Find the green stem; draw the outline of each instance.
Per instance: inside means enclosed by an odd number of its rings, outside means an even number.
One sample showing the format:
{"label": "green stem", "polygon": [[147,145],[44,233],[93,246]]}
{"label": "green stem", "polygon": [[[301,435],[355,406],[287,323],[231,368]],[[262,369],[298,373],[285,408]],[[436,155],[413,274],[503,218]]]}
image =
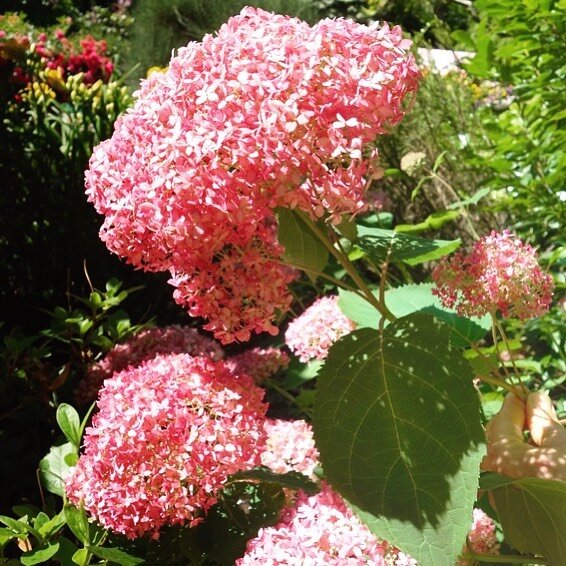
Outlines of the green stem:
{"label": "green stem", "polygon": [[480,380],[491,385],[497,386],[502,388],[508,391],[520,396],[522,392],[520,393],[515,386],[501,379],[495,377],[483,376],[477,376]]}
{"label": "green stem", "polygon": [[309,272],[326,279],[343,288],[354,293],[363,298],[366,298],[362,293],[353,287],[344,282],[337,279],[332,276],[320,271],[304,266],[290,262],[285,261],[281,262],[289,266],[302,270],[302,271]]}
{"label": "green stem", "polygon": [[376,308],[381,315],[391,321],[394,321],[396,318],[382,302],[378,300],[358,273],[355,267],[348,257],[335,247],[324,232],[302,211],[297,212],[305,223],[318,238],[328,250],[344,268],[358,287],[366,300]]}
{"label": "green stem", "polygon": [[519,388],[519,392],[516,393],[521,399],[526,400],[530,392],[526,387],[520,380],[520,373],[516,365],[513,357],[508,339],[505,332],[503,328],[494,316],[492,314],[492,319],[494,324],[502,337],[506,348],[507,348],[514,371],[517,378]]}

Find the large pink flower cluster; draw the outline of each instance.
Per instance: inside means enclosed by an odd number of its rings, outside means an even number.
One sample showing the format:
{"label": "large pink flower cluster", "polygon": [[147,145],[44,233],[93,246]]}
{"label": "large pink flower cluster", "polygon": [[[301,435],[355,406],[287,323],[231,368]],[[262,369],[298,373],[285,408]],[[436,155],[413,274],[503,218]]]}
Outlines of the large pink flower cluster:
{"label": "large pink flower cluster", "polygon": [[208,328],[222,341],[247,340],[252,332],[277,332],[272,322],[278,312],[287,310],[290,300],[286,287],[291,275],[279,262],[282,253],[274,228],[274,208],[284,206],[301,208],[313,217],[356,213],[364,209],[364,191],[376,170],[374,140],[404,116],[406,96],[416,90],[419,72],[398,27],[367,27],[346,19],[324,20],[312,27],[299,20],[247,7],[239,15],[230,19],[217,33],[179,50],[165,73],[154,73],[141,85],[135,106],[116,123],[114,135],[95,149],[86,176],[87,195],[105,219],[100,234],[109,249],[144,269],[171,271],[176,300],[187,307],[191,314],[209,318]]}
{"label": "large pink flower cluster", "polygon": [[284,564],[309,564],[315,566],[334,565],[338,566],[370,564],[374,566],[386,566],[385,554],[389,552],[388,543],[380,542],[359,520],[346,505],[342,498],[327,485],[323,484],[321,492],[311,497],[299,491],[294,506],[286,509],[279,524],[272,527],[260,529],[256,538],[250,540],[247,545],[246,555],[236,561],[236,566],[257,565],[273,566]]}
{"label": "large pink flower cluster", "polygon": [[147,533],[157,538],[161,526],[187,523],[193,526],[216,501],[216,492],[231,473],[259,465],[266,434],[263,428],[267,406],[262,400],[263,392],[249,376],[232,374],[224,363],[182,354],[155,357],[135,368],[129,368],[106,380],[99,396],[98,411],[84,437],[84,451],[66,484],[67,495],[72,504],[83,504],[86,510],[105,527],[133,539]]}
{"label": "large pink flower cluster", "polygon": [[91,403],[95,400],[99,390],[105,380],[114,374],[130,366],[135,366],[160,354],[186,353],[195,356],[205,356],[215,360],[221,360],[224,355],[222,348],[216,341],[202,335],[194,328],[177,325],[171,325],[166,327],[150,328],[141,331],[125,342],[115,346],[100,360],[89,367],[86,375],[76,388],[74,392],[75,401],[79,404]]}
{"label": "large pink flower cluster", "polygon": [[506,230],[501,233],[493,232],[478,241],[469,255],[459,252],[441,262],[433,271],[432,277],[436,284],[434,292],[448,308],[454,307],[461,316],[480,316],[498,311],[505,317],[516,317],[523,320],[540,316],[547,311],[552,299],[553,282],[551,276],[544,273],[538,263],[536,250],[524,243],[516,236]]}
{"label": "large pink flower cluster", "polygon": [[259,384],[263,380],[280,371],[288,367],[290,360],[289,355],[284,351],[278,348],[271,347],[269,348],[256,348],[248,349],[227,359],[227,364],[231,367],[235,373],[242,373],[252,376]]}
{"label": "large pink flower cluster", "polygon": [[343,314],[338,304],[338,296],[327,296],[319,298],[299,316],[290,322],[285,334],[285,342],[292,352],[296,354],[303,363],[313,359],[321,360],[326,358],[330,346],[340,338],[355,329],[355,324]]}
{"label": "large pink flower cluster", "polygon": [[285,473],[291,471],[300,472],[314,479],[314,470],[319,464],[319,454],[315,444],[311,425],[303,420],[290,421],[278,419],[268,419],[265,423],[265,428],[267,435],[267,440],[261,456],[262,465],[266,466],[278,473]]}

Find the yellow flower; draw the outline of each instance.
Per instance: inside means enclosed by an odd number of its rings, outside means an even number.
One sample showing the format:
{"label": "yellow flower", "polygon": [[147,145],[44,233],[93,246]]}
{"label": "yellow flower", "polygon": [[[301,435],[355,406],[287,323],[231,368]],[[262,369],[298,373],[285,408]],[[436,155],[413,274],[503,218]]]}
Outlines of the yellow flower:
{"label": "yellow flower", "polygon": [[66,93],[67,89],[64,81],[63,80],[62,72],[60,68],[55,69],[47,69],[42,73],[43,77],[48,85],[57,93]]}
{"label": "yellow flower", "polygon": [[56,94],[50,87],[47,83],[37,81],[32,83],[26,88],[26,92],[24,93],[23,98],[28,99],[34,100],[40,103],[47,102],[51,99],[56,99]]}

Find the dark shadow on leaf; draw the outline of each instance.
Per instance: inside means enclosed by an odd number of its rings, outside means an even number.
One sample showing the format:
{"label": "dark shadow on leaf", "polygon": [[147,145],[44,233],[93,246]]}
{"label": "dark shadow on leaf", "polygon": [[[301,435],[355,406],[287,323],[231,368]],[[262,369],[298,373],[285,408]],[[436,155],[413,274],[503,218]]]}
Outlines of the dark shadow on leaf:
{"label": "dark shadow on leaf", "polygon": [[484,435],[480,422],[478,397],[472,385],[472,372],[466,361],[449,344],[451,329],[429,314],[415,313],[390,324],[384,331],[382,340],[375,329],[360,329],[343,338],[333,346],[324,366],[319,373],[319,386],[314,417],[315,438],[328,479],[337,490],[362,511],[390,520],[412,524],[417,530],[441,528],[456,505],[465,516],[473,504],[477,487],[479,462],[483,453]]}

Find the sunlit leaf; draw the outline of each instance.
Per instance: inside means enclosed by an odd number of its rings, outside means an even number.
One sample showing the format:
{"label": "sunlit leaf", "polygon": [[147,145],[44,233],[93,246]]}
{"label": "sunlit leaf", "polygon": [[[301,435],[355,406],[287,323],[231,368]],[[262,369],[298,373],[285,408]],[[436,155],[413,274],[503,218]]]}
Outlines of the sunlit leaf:
{"label": "sunlit leaf", "polygon": [[381,334],[373,329],[357,329],[334,344],[319,374],[313,426],[323,468],[332,485],[359,510],[360,515],[376,535],[394,544],[415,558],[421,566],[453,566],[462,548],[470,523],[478,486],[479,464],[485,451],[478,396],[472,384],[473,375],[467,362],[449,344],[450,328],[430,315],[417,313],[391,323]]}

